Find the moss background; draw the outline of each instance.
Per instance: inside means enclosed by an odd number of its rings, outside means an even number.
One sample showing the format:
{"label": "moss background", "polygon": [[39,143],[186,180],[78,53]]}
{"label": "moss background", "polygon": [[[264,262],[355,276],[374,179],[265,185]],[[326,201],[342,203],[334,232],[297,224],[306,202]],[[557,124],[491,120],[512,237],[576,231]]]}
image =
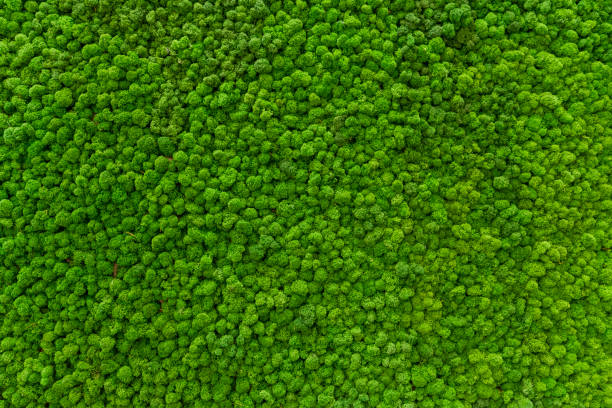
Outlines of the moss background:
{"label": "moss background", "polygon": [[611,4],[610,0],[553,1],[332,0],[312,1],[219,0],[215,1],[0,0],[0,407],[322,407],[345,408],[612,407],[612,258]]}

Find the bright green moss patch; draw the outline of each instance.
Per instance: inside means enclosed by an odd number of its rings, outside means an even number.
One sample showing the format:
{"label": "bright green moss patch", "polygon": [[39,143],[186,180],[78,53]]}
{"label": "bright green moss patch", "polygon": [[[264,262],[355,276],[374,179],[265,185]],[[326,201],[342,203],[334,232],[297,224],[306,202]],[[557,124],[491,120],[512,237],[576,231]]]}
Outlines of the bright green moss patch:
{"label": "bright green moss patch", "polygon": [[223,0],[218,1],[0,0],[0,407],[67,407],[487,408],[612,407],[612,174],[611,7],[608,0],[554,1],[331,0],[313,1]]}

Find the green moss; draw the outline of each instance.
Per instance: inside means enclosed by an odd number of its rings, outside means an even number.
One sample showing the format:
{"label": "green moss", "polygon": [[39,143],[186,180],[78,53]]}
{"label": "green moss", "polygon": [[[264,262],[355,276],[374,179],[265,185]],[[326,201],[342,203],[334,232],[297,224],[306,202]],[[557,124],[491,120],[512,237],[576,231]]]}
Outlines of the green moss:
{"label": "green moss", "polygon": [[373,407],[610,407],[612,242],[610,10],[605,1],[453,1],[323,0],[319,2],[254,0],[146,2],[0,0],[0,407]]}

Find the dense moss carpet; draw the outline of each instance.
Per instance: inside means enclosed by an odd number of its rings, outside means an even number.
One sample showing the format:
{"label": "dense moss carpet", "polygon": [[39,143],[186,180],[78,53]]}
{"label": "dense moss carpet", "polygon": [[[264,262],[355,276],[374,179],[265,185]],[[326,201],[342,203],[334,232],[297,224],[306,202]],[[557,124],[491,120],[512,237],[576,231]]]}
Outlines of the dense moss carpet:
{"label": "dense moss carpet", "polygon": [[326,0],[318,1],[218,0],[214,1],[0,0],[0,407],[75,407],[482,408],[612,407],[612,47],[612,2],[608,0],[457,0]]}

